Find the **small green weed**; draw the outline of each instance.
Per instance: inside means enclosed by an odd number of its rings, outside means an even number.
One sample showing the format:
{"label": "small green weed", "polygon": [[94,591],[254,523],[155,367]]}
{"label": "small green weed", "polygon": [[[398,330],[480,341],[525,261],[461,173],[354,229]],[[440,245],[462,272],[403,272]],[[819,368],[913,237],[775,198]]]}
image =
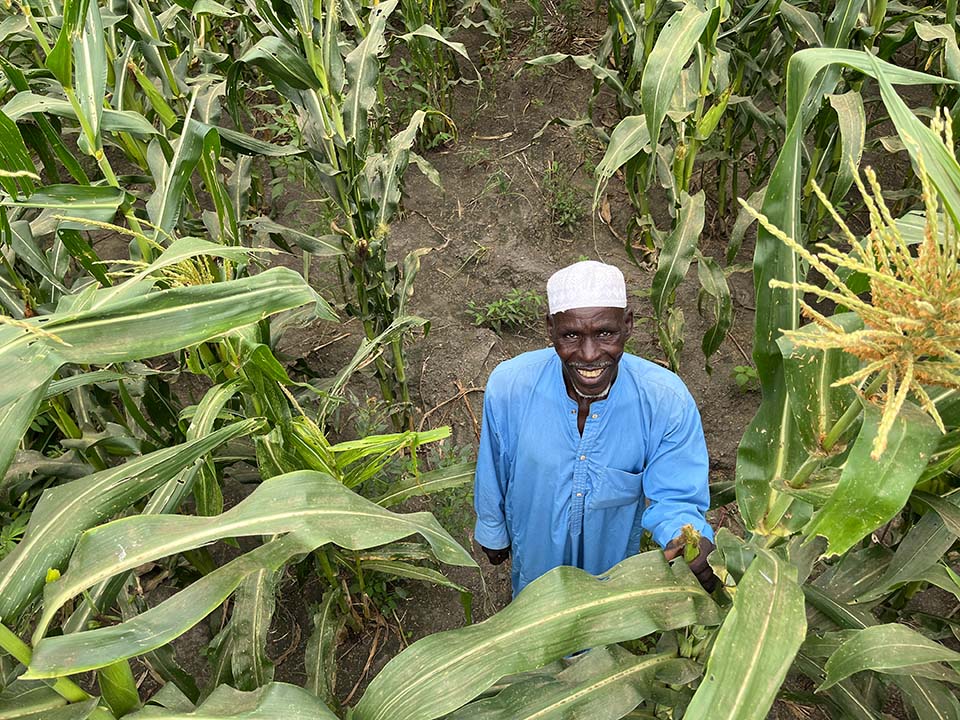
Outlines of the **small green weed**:
{"label": "small green weed", "polygon": [[542,189],[546,197],[547,205],[551,215],[551,222],[556,226],[567,229],[572,229],[585,215],[582,193],[572,185],[569,176],[559,161],[552,161],[544,173],[542,181]]}
{"label": "small green weed", "polygon": [[473,502],[473,489],[472,484],[455,487],[437,493],[430,497],[430,510],[442,527],[448,531],[457,541],[466,541],[469,535],[469,531],[473,526],[474,519]]}
{"label": "small green weed", "polygon": [[25,509],[27,494],[25,493],[18,505],[11,514],[0,513],[1,522],[0,527],[0,561],[18,545],[23,536],[30,518],[30,512]]}
{"label": "small green weed", "polygon": [[467,307],[472,316],[474,324],[479,327],[488,327],[499,333],[505,330],[519,330],[523,328],[533,327],[540,319],[546,302],[544,296],[532,290],[522,291],[515,288],[508,292],[506,296],[502,298],[483,305],[468,301]]}
{"label": "small green weed", "polygon": [[511,192],[513,182],[511,177],[502,169],[498,169],[489,176],[485,183],[484,187],[481,192],[482,196],[494,190],[501,195],[505,195]]}
{"label": "small green weed", "polygon": [[489,149],[484,147],[468,146],[461,151],[462,158],[466,167],[473,168],[482,165],[486,165],[492,161],[492,155]]}
{"label": "small green weed", "polygon": [[732,370],[733,377],[740,391],[745,392],[752,390],[757,389],[759,385],[759,380],[756,368],[749,365],[737,365]]}

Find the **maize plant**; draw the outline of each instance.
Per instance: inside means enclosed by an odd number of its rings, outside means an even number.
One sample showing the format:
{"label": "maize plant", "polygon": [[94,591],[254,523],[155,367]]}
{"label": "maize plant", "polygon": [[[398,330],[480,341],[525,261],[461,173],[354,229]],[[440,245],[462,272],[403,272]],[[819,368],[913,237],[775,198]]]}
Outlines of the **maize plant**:
{"label": "maize plant", "polygon": [[[441,438],[445,430],[376,437],[339,445],[329,443],[287,388],[295,387],[271,350],[279,334],[268,318],[289,311],[334,321],[333,309],[296,273],[280,267],[252,273],[259,254],[244,246],[252,162],[230,150],[272,156],[299,153],[217,125],[228,79],[220,74],[225,27],[239,15],[226,6],[199,8],[188,19],[182,7],[127,4],[114,14],[97,3],[68,1],[57,24],[26,2],[5,18],[0,151],[0,299],[7,314],[0,316],[0,419],[0,506],[29,518],[21,541],[0,561],[3,711],[17,715],[120,717],[142,705],[127,658],[139,656],[182,697],[198,703],[202,690],[176,663],[168,641],[181,635],[237,590],[237,604],[216,644],[219,663],[213,686],[227,680],[257,696],[271,675],[263,634],[248,631],[272,613],[274,580],[287,561],[317,551],[311,558],[337,587],[342,565],[359,574],[378,572],[459,587],[419,561],[438,557],[458,564],[474,564],[427,513],[407,518],[381,509],[401,499],[465,482],[471,468],[453,468],[398,484],[374,503],[355,494],[398,453]],[[214,585],[190,585],[171,607],[180,627],[168,625],[159,644],[101,644],[103,651],[122,654],[103,665],[97,657],[74,657],[96,674],[101,698],[92,698],[67,676],[81,671],[67,668],[51,683],[23,678],[23,666],[42,661],[42,639],[49,635],[83,641],[111,612],[142,626],[148,612],[131,592],[136,551],[175,567],[184,561]],[[323,518],[343,499],[333,524],[305,544],[266,545],[219,574],[206,545],[224,531],[217,520],[246,517],[254,533],[278,538],[289,530],[261,525],[279,509],[271,494]],[[170,522],[169,530],[150,530],[139,552],[121,528],[113,556],[94,551],[96,563],[114,557],[100,572],[80,570],[79,600],[67,582],[59,586],[63,602],[39,599],[67,569],[84,533],[114,528],[107,521],[122,515],[139,528]],[[240,459],[255,467],[257,478],[284,479],[225,514],[221,489],[224,467]],[[333,384],[328,403],[362,364],[415,322],[404,318],[362,348]],[[195,405],[186,405],[169,387],[177,373],[203,375],[209,388]],[[96,242],[113,237],[129,243],[129,258],[99,255]],[[339,619],[358,623],[355,598],[338,598]],[[426,545],[380,546],[419,531],[425,532]],[[34,609],[41,609],[31,648],[18,637],[36,620]],[[205,703],[208,710],[234,691],[220,687]],[[266,689],[266,704],[285,691]],[[188,527],[193,539],[173,538]],[[187,503],[197,515],[177,514]],[[207,540],[195,534],[207,522]],[[55,649],[58,665],[69,658]]]}
{"label": "maize plant", "polygon": [[[696,260],[701,291],[698,305],[711,322],[700,344],[708,365],[732,323],[732,306],[726,277],[741,268],[734,263],[751,218],[743,213],[732,227],[726,224],[732,196],[747,195],[755,207],[761,203],[789,121],[776,109],[772,112],[760,108],[781,108],[792,92],[782,70],[800,48],[872,47],[886,60],[919,36],[930,63],[939,62],[952,79],[956,70],[956,37],[950,26],[938,24],[946,15],[918,7],[852,0],[827,7],[821,3],[739,2],[686,2],[679,10],[647,0],[625,0],[608,3],[608,29],[594,55],[573,56],[572,61],[596,77],[594,97],[603,85],[613,94],[622,118],[609,135],[608,149],[597,169],[596,207],[607,181],[620,170],[636,211],[627,251],[659,252],[652,302],[662,348],[672,368],[679,367],[686,323],[674,300],[692,262]],[[819,92],[803,109],[811,149],[809,177],[817,180],[833,203],[845,202],[854,182],[850,164],[858,164],[863,153],[867,121],[858,78],[833,69],[817,80]],[[730,232],[724,265],[700,252],[698,239],[707,227]],[[827,215],[810,191],[802,199],[808,220],[805,242],[822,236]],[[668,230],[656,227],[651,212],[652,190],[659,186],[665,194],[672,222]],[[554,54],[533,60],[532,64],[554,64],[572,56]],[[705,208],[703,190],[709,190],[717,205]],[[947,85],[934,92],[952,93]]]}
{"label": "maize plant", "polygon": [[[230,68],[228,90],[235,117],[239,117],[241,82],[247,67],[257,67],[297,109],[303,138],[314,164],[322,193],[338,214],[324,243],[339,245],[353,296],[346,305],[347,314],[360,319],[368,342],[389,331],[388,355],[376,357],[376,371],[384,401],[396,407],[393,420],[398,429],[410,426],[412,408],[404,362],[403,339],[407,300],[424,250],[413,251],[400,263],[388,259],[390,226],[399,208],[403,175],[411,159],[433,183],[440,184],[436,171],[412,149],[429,112],[419,109],[412,114],[406,128],[389,138],[385,133],[381,55],[388,44],[388,24],[400,0],[387,0],[362,13],[349,2],[328,1],[311,4],[297,0],[257,6],[256,14],[263,31]],[[462,48],[451,44],[434,27],[424,24],[401,37],[412,43],[412,52],[422,52],[425,39],[462,52]],[[306,243],[304,250],[315,251],[317,243]]]}

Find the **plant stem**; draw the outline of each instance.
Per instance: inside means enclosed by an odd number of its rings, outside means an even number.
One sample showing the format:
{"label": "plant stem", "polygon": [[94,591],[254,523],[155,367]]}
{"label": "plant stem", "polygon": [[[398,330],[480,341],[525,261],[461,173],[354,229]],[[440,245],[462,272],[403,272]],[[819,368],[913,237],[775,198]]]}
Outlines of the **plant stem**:
{"label": "plant stem", "polygon": [[785,493],[777,493],[763,522],[763,527],[767,530],[766,535],[774,535],[773,530],[780,522],[793,503],[794,497]]}
{"label": "plant stem", "polygon": [[[32,656],[31,648],[12,632],[6,625],[0,624],[0,648],[12,656],[19,662],[28,667]],[[73,682],[66,678],[58,678],[50,685],[54,691],[69,702],[79,702],[88,700],[91,696]]]}
{"label": "plant stem", "polygon": [[[862,406],[859,399],[855,399],[826,435],[821,444],[824,451],[830,452],[846,431],[860,415],[862,411]],[[785,493],[777,493],[770,506],[764,521],[764,527],[772,530],[780,522],[795,498]],[[826,457],[809,455],[787,484],[795,488],[801,487],[814,471],[821,467]],[[870,396],[878,390],[884,381],[884,375],[877,375],[864,392],[864,396]]]}
{"label": "plant stem", "polygon": [[[834,425],[824,438],[822,446],[825,451],[830,451],[860,414],[862,410],[862,405],[857,398],[847,409]],[[885,376],[881,374],[876,377],[870,384],[864,392],[864,396],[868,397],[876,392],[881,386],[885,380]]]}
{"label": "plant stem", "polygon": [[98,670],[98,681],[104,700],[115,716],[120,717],[133,711],[141,704],[135,678],[127,660],[121,660]]}

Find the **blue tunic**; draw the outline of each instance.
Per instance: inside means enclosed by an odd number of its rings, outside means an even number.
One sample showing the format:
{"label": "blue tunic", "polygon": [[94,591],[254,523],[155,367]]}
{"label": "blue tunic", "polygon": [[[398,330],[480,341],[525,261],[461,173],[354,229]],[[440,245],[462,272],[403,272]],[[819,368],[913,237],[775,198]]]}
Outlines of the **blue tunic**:
{"label": "blue tunic", "polygon": [[662,548],[679,533],[688,522],[710,539],[714,535],[704,516],[709,504],[707,452],[698,410],[686,387],[676,375],[644,359],[625,353],[607,399],[592,402],[581,437],[577,425],[577,404],[566,393],[559,356],[551,347],[523,354],[500,364],[491,374],[485,392],[482,429],[475,482],[476,542],[490,549],[512,548],[512,583],[514,597],[528,583],[558,565],[572,565],[598,575],[637,551],[644,528]]}

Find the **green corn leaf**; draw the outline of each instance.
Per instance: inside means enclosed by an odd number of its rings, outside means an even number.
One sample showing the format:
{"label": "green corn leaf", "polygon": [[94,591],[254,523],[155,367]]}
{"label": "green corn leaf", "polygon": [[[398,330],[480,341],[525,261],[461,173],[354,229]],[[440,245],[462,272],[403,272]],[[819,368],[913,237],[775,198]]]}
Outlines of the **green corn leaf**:
{"label": "green corn leaf", "polygon": [[712,258],[702,257],[698,260],[697,271],[702,293],[698,299],[698,311],[703,312],[703,304],[700,299],[710,298],[709,303],[713,324],[705,333],[702,339],[701,346],[705,361],[705,366],[708,373],[712,370],[708,360],[719,348],[733,323],[733,303],[726,277],[721,267]]}
{"label": "green corn leaf", "polygon": [[46,59],[46,65],[63,87],[69,87],[73,85],[73,49],[74,39],[80,36],[87,15],[89,0],[64,0],[60,30],[56,43]]}
{"label": "green corn leaf", "polygon": [[678,220],[675,229],[665,241],[659,257],[658,266],[652,282],[651,299],[657,321],[662,345],[674,370],[679,367],[678,353],[669,333],[665,331],[668,310],[673,304],[673,294],[685,277],[691,261],[705,221],[705,195],[702,190],[693,196],[682,194]]}
{"label": "green corn leaf", "polygon": [[101,127],[107,83],[107,60],[103,27],[98,2],[88,2],[82,33],[73,43],[74,78],[77,102],[85,120],[82,124],[83,130],[79,140],[80,150],[90,155],[102,149]]}
{"label": "green corn leaf", "polygon": [[320,701],[305,690],[296,686],[282,683],[271,683],[254,691],[244,692],[225,685],[218,686],[196,710],[176,710],[153,706],[145,708],[139,712],[124,716],[128,720],[261,720],[280,717],[284,720],[337,720],[336,716]]}
{"label": "green corn leaf", "polygon": [[660,32],[645,65],[641,82],[642,105],[648,128],[651,148],[657,147],[662,125],[681,76],[681,71],[688,61],[716,8],[706,10],[691,2],[684,5],[682,10],[672,15]]}
{"label": "green corn leaf", "polygon": [[277,237],[286,242],[294,245],[316,257],[337,257],[345,254],[341,236],[331,234],[320,236],[313,236],[296,229],[281,225],[266,216],[261,216],[242,222],[256,232],[271,238]]}
{"label": "green corn leaf", "polygon": [[[875,706],[866,698],[864,694],[850,679],[840,682],[824,691],[823,695],[831,702],[836,714],[832,717],[842,717],[848,720],[881,720],[881,708]],[[797,669],[817,684],[821,683],[825,676],[825,660],[813,657],[805,653],[807,642],[798,652],[795,659],[795,665]]]}
{"label": "green corn leaf", "polygon": [[[42,679],[94,669],[161,647],[187,631],[223,602],[245,579],[264,570],[276,571],[295,557],[332,541],[352,549],[381,545],[419,531],[425,537],[443,562],[475,567],[472,557],[451,538],[428,512],[396,516],[350,491],[328,476],[307,470],[267,480],[250,496],[225,514],[213,518],[190,516],[136,516],[118,520],[86,533],[73,559],[76,572],[63,576],[57,589],[49,591],[44,610],[55,605],[67,586],[86,586],[100,578],[133,567],[131,557],[163,556],[221,537],[250,533],[265,534],[296,529],[216,569],[161,604],[120,625],[41,639],[37,642],[26,679]],[[104,550],[110,553],[112,567],[102,562]],[[88,555],[93,548],[97,557]]]}
{"label": "green corn leaf", "polygon": [[194,105],[192,101],[179,140],[175,143],[172,157],[168,163],[163,156],[160,141],[153,141],[148,150],[148,158],[155,183],[155,190],[147,202],[146,207],[151,221],[156,227],[153,240],[157,240],[162,236],[173,233],[179,217],[181,205],[195,169],[203,152],[207,136],[213,130],[208,126],[201,126],[192,122],[191,117]]}
{"label": "green corn leaf", "polygon": [[[69,310],[76,312],[104,310],[121,301],[130,300],[146,293],[153,285],[155,280],[154,275],[159,271],[173,266],[190,259],[205,256],[221,258],[240,264],[247,261],[254,249],[239,247],[230,247],[193,237],[175,239],[158,258],[121,284],[107,289],[99,290],[84,302],[69,306]],[[318,316],[327,319],[336,319],[326,301],[318,298]],[[267,249],[260,249],[255,252],[273,252]],[[58,311],[65,309],[58,306]]]}
{"label": "green corn leaf", "polygon": [[104,287],[108,287],[113,284],[107,275],[102,261],[90,245],[77,230],[72,230],[65,226],[69,225],[68,221],[60,221],[58,237],[72,257]]}
{"label": "green corn leaf", "polygon": [[97,683],[105,703],[110,710],[117,718],[129,713],[138,708],[141,703],[133,673],[127,661],[121,661],[97,670]]}
{"label": "green corn leaf", "polygon": [[836,490],[839,484],[841,472],[840,468],[829,466],[815,471],[801,484],[795,487],[788,483],[789,478],[776,477],[771,485],[777,492],[785,493],[801,500],[816,508],[822,507]]}
{"label": "green corn leaf", "polygon": [[98,709],[98,698],[91,699],[58,707],[50,707],[42,709],[36,712],[22,711],[18,708],[14,708],[7,712],[0,711],[0,720],[86,720],[92,717],[96,720],[113,720],[114,716],[103,708]]}
{"label": "green corn leaf", "polygon": [[34,190],[34,183],[30,176],[36,176],[36,167],[33,162],[31,155],[15,122],[4,113],[0,111],[0,168],[6,171],[14,173],[28,173],[28,175],[15,178],[0,176],[0,185],[10,196],[15,196],[20,192],[28,195]]}
{"label": "green corn leaf", "polygon": [[538,667],[575,651],[691,624],[714,624],[718,620],[715,607],[683,563],[668,565],[659,551],[629,557],[599,579],[571,567],[557,567],[529,584],[507,608],[477,625],[431,635],[415,643],[391,661],[373,680],[354,710],[354,720],[431,720],[455,709],[493,685],[500,677]]}
{"label": "green corn leaf", "polygon": [[821,47],[825,45],[824,32],[819,15],[815,13],[803,10],[786,1],[780,3],[779,10],[780,16],[786,24],[808,47]]}
{"label": "green corn leaf", "polygon": [[54,288],[64,293],[69,292],[62,282],[62,276],[58,277],[57,273],[51,265],[48,256],[40,249],[35,240],[28,223],[23,221],[16,221],[9,224],[9,234],[7,238],[10,245],[18,256],[22,260],[41,277]]}
{"label": "green corn leaf", "polygon": [[48,568],[63,568],[82,532],[125,508],[225,441],[253,432],[260,425],[258,420],[248,420],[227,426],[199,440],[163,449],[82,479],[47,489],[33,510],[24,538],[11,553],[0,562],[0,616],[11,622],[43,587]]}
{"label": "green corn leaf", "polygon": [[941,682],[911,675],[893,677],[892,681],[900,690],[903,697],[913,708],[918,717],[927,720],[960,720],[960,702],[953,691]]}
{"label": "green corn leaf", "polygon": [[243,64],[256,65],[273,81],[297,90],[317,89],[319,84],[310,66],[297,49],[280,37],[268,36],[261,39],[240,57],[230,72],[235,75]]}
{"label": "green corn leaf", "polygon": [[386,152],[368,155],[364,163],[363,172],[366,183],[366,196],[376,204],[377,210],[376,220],[379,225],[386,225],[391,221],[400,204],[402,179],[408,163],[411,149],[426,116],[423,110],[417,110],[413,115],[407,127],[389,140]]}
{"label": "green corn leaf", "polygon": [[348,89],[344,102],[343,111],[344,129],[348,140],[353,140],[360,151],[364,152],[368,142],[368,114],[377,100],[377,85],[380,67],[379,55],[387,44],[384,36],[387,20],[398,4],[398,0],[386,0],[370,8],[367,31],[362,41],[345,58]]}
{"label": "green corn leaf", "polygon": [[609,180],[619,168],[641,152],[650,152],[650,138],[649,129],[644,115],[632,115],[622,119],[613,130],[605,154],[596,168],[596,182],[594,191],[593,204],[594,209],[598,208],[600,198]]}
{"label": "green corn leaf", "polygon": [[[70,102],[59,98],[37,95],[27,91],[20,91],[1,108],[7,116],[16,121],[26,114],[35,113],[47,113],[57,116],[78,119]],[[137,135],[156,135],[157,131],[141,114],[131,111],[119,111],[104,108],[102,112],[101,129],[113,132],[127,132]]]}
{"label": "green corn leaf", "polygon": [[38,681],[25,681],[17,679],[13,681],[0,692],[0,720],[20,720],[27,718],[38,720],[41,713],[50,713],[50,717],[57,717],[53,714],[66,704],[66,700],[46,684]]}
{"label": "green corn leaf", "polygon": [[947,78],[954,80],[960,80],[960,49],[955,32],[947,24],[935,26],[917,20],[914,24],[918,37],[925,42],[934,42],[941,39],[944,43],[944,59]]}
{"label": "green corn leaf", "polygon": [[906,147],[915,165],[921,156],[928,175],[940,194],[946,210],[955,224],[960,224],[960,164],[934,133],[913,114],[892,87],[893,78],[888,77],[887,68],[881,65],[870,55],[870,69],[878,81],[883,102],[897,130],[898,135]]}
{"label": "green corn leaf", "polygon": [[[781,350],[790,407],[795,423],[795,428],[808,454],[823,454],[823,439],[851,404],[857,402],[856,394],[850,386],[832,387],[832,382],[853,372],[859,367],[857,358],[838,349],[823,351],[799,346],[782,336],[776,341]],[[853,312],[834,316],[830,319],[849,332],[862,328],[862,322]],[[815,338],[823,333],[819,325],[810,324],[800,330],[804,335]]]}
{"label": "green corn leaf", "polygon": [[470,462],[446,467],[412,476],[395,484],[385,493],[373,501],[385,508],[398,504],[411,497],[431,495],[436,492],[472,483],[475,475],[476,463]]}
{"label": "green corn leaf", "polygon": [[84,533],[72,556],[70,568],[58,581],[47,584],[43,613],[38,628],[40,634],[56,611],[69,599],[98,582],[152,560],[199,547],[221,538],[299,532],[319,546],[328,542],[352,549],[368,548],[418,533],[427,539],[439,559],[450,564],[475,567],[477,563],[439,525],[430,513],[394,514],[359,496],[328,475],[311,471],[300,471],[271,478],[259,485],[255,491],[229,511],[214,517],[163,515],[143,515],[120,519]]}
{"label": "green corn leaf", "polygon": [[[820,689],[825,689],[857,672],[868,670],[887,673],[925,676],[925,672],[935,672],[918,666],[943,661],[960,662],[960,653],[949,649],[931,640],[902,624],[893,623],[872,626],[859,631],[850,639],[843,643],[826,663],[827,676]],[[959,683],[960,676],[953,675]],[[937,671],[936,676],[943,674]]]}
{"label": "green corn leaf", "polygon": [[625,716],[645,698],[649,698],[658,684],[657,676],[684,662],[667,653],[646,655],[638,657],[616,645],[595,648],[554,677],[543,675],[509,685],[494,697],[474,702],[449,716],[449,720],[540,720],[570,718],[617,718]]}
{"label": "green corn leaf", "polygon": [[366,365],[371,358],[396,338],[416,328],[425,326],[429,327],[429,321],[415,316],[401,316],[396,318],[385,331],[372,340],[364,339],[349,362],[338,374],[331,385],[327,389],[328,399],[324,402],[320,414],[321,419],[327,417],[336,403],[335,398],[343,392],[347,383],[356,371]]}
{"label": "green corn leaf", "polygon": [[935,511],[939,515],[947,529],[956,536],[960,537],[960,509],[956,505],[949,501],[932,494],[918,491],[912,496]]}
{"label": "green corn leaf", "polygon": [[305,653],[305,661],[307,677],[306,688],[327,705],[334,708],[337,704],[335,693],[337,668],[336,649],[346,622],[346,617],[340,613],[338,602],[342,594],[338,587],[326,592],[319,607],[313,616],[314,629],[307,642]]}
{"label": "green corn leaf", "polygon": [[270,626],[276,604],[276,573],[270,570],[264,569],[250,575],[242,582],[237,590],[231,616],[231,670],[235,686],[240,690],[254,690],[273,681],[274,666],[266,654]]}
{"label": "green corn leaf", "polygon": [[361,561],[361,567],[367,570],[397,577],[431,583],[438,586],[449,588],[461,593],[471,594],[469,590],[449,579],[441,573],[431,568],[419,566],[398,561],[376,560]]}
{"label": "green corn leaf", "polygon": [[837,116],[840,133],[841,153],[837,176],[830,191],[829,200],[835,205],[843,201],[854,182],[854,174],[859,167],[865,144],[866,116],[862,95],[858,92],[852,91],[840,95],[830,94],[828,99]]}
{"label": "green corn leaf", "polygon": [[[316,300],[317,296],[298,273],[282,268],[274,268],[255,276],[211,285],[183,287],[137,296],[96,309],[76,314],[58,314],[25,321],[24,327],[0,326],[0,379],[0,407],[45,383],[60,366],[66,363],[97,364],[138,360],[170,352],[211,339],[237,328],[254,323],[274,313],[294,308]],[[25,376],[19,369],[30,364],[31,372]],[[37,333],[50,332],[53,337]]]}
{"label": "green corn leaf", "polygon": [[236,152],[251,155],[257,155],[269,157],[288,157],[307,153],[307,148],[291,145],[278,145],[266,142],[232,129],[207,125],[198,121],[199,131],[204,132],[205,126],[215,129],[224,145]]}
{"label": "green corn leaf", "polygon": [[738,585],[733,607],[719,630],[704,672],[704,678],[686,711],[687,717],[709,717],[715,720],[745,720],[765,718],[806,634],[806,621],[803,595],[796,582],[795,569],[768,551],[759,551]]}
{"label": "green corn leaf", "polygon": [[[738,213],[729,237],[724,263],[728,266],[733,264],[740,250],[746,232],[755,221],[754,217],[742,206]],[[766,189],[765,187],[751,194],[747,201],[747,206],[756,210],[760,210]]]}
{"label": "green corn leaf", "polygon": [[[0,199],[0,205],[13,208],[34,208],[55,210],[62,214],[85,218],[101,222],[110,222],[125,197],[124,190],[107,186],[87,186],[62,184],[46,186],[33,193],[24,200]],[[62,227],[71,227],[68,222]]]}
{"label": "green corn leaf", "polygon": [[418,28],[408,33],[399,36],[398,38],[408,42],[416,37],[423,37],[441,43],[469,61],[469,55],[464,45],[458,42],[452,42],[445,37],[432,26],[428,24],[423,24]]}
{"label": "green corn leaf", "polygon": [[0,489],[4,486],[3,479],[14,460],[21,440],[29,428],[44,398],[48,384],[42,384],[28,393],[0,408]]}
{"label": "green corn leaf", "polygon": [[865,407],[863,425],[845,464],[837,490],[803,530],[806,536],[822,535],[828,539],[827,556],[845,553],[865,536],[891,519],[905,504],[918,478],[925,468],[940,438],[939,430],[927,415],[908,402],[892,425],[887,449],[877,462],[869,456],[880,421],[880,411],[869,404]]}
{"label": "green corn leaf", "polygon": [[816,610],[829,620],[829,628],[838,626],[847,629],[862,629],[877,623],[869,611],[859,608],[855,605],[851,605],[837,601],[828,594],[808,583],[803,586],[803,592],[808,605]]}
{"label": "green corn leaf", "polygon": [[[889,590],[913,578],[921,575],[936,564],[954,543],[957,537],[945,523],[937,512],[928,512],[911,528],[899,544],[893,557],[880,576],[860,591],[857,601],[866,602],[886,594]],[[960,502],[960,494],[954,494],[944,501],[954,505]]]}
{"label": "green corn leaf", "polygon": [[[192,441],[210,434],[214,429],[214,425],[226,405],[241,389],[242,379],[236,378],[209,389],[196,408],[185,436],[185,441]],[[144,514],[165,513],[175,512],[182,500],[191,493],[201,466],[193,465],[185,469],[174,478],[155,491],[144,509]]]}
{"label": "green corn leaf", "polygon": [[200,171],[207,189],[214,203],[218,226],[218,233],[215,239],[219,242],[228,245],[238,245],[240,237],[237,214],[239,210],[232,205],[228,189],[220,173],[221,143],[220,138],[217,132],[210,132],[205,134],[199,164]]}
{"label": "green corn leaf", "polygon": [[618,96],[624,96],[626,92],[623,84],[617,72],[605,67],[597,62],[596,58],[590,55],[571,55],[560,53],[555,53],[528,60],[526,64],[534,66],[549,66],[557,64],[567,59],[571,59],[578,68],[590,71],[593,76],[607,85],[616,92]]}

